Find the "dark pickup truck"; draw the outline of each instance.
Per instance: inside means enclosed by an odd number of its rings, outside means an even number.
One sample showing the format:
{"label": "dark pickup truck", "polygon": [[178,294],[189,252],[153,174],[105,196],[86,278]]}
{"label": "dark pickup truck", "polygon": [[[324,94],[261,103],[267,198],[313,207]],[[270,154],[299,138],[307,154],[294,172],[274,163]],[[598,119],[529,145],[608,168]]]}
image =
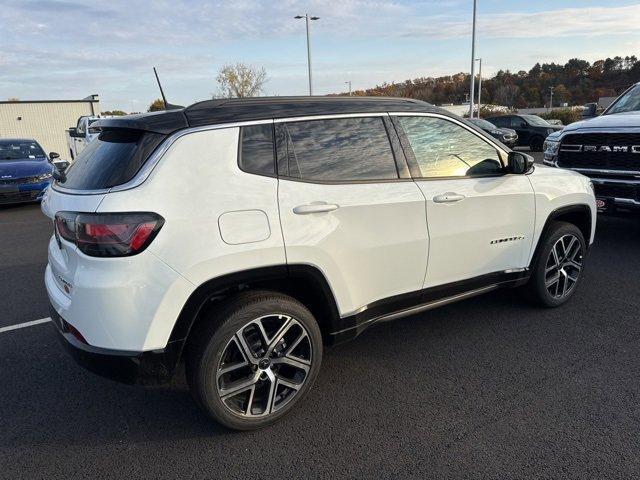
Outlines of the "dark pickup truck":
{"label": "dark pickup truck", "polygon": [[561,131],[549,135],[544,144],[544,163],[551,166],[574,170],[590,177],[594,185],[598,209],[610,211],[621,209],[640,209],[640,82],[630,87],[607,108],[600,116],[568,125]]}

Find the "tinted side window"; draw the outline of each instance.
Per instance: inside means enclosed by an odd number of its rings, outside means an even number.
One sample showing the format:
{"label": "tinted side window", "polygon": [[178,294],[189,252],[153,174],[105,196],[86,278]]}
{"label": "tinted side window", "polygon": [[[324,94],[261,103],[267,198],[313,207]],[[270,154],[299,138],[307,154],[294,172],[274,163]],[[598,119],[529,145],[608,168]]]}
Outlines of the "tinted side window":
{"label": "tinted side window", "polygon": [[502,172],[502,165],[497,150],[488,143],[473,133],[453,122],[439,118],[429,117],[406,117],[402,116],[398,119],[414,154],[422,176],[426,178],[472,176],[481,175],[494,175]]}
{"label": "tinted side window", "polygon": [[97,138],[89,143],[66,172],[66,182],[58,182],[62,187],[81,190],[105,189],[125,183],[133,178],[156,148],[166,136],[160,134],[123,129],[102,131]]}
{"label": "tinted side window", "polygon": [[392,150],[385,126],[381,117],[365,117],[294,122],[283,125],[279,135],[279,150],[279,155],[283,161],[279,167],[281,175],[316,181],[352,181],[397,179],[398,175]]}
{"label": "tinted side window", "polygon": [[273,124],[260,124],[240,128],[239,166],[245,172],[271,176],[275,174],[273,136]]}
{"label": "tinted side window", "polygon": [[502,117],[497,117],[489,119],[489,121],[498,127],[508,127],[510,124],[510,117],[506,116]]}
{"label": "tinted side window", "polygon": [[527,125],[525,121],[521,118],[516,116],[512,117],[511,118],[511,123],[510,125],[512,128],[523,127]]}

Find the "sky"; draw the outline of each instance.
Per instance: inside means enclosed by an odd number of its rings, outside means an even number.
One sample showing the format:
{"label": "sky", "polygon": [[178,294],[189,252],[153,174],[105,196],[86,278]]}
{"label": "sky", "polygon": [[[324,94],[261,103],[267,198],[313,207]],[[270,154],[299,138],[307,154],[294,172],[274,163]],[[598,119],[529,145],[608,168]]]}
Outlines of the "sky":
{"label": "sky", "polygon": [[[315,95],[345,91],[350,80],[354,90],[425,76],[438,76],[470,71],[472,0],[223,0],[111,0],[107,1],[37,0],[3,0],[0,12],[0,100],[16,97],[22,100],[83,98],[91,94],[100,94],[102,110],[144,111],[159,94],[151,67],[157,66],[169,102],[184,105],[209,98],[218,91],[215,76],[224,64],[240,62],[268,71],[264,95],[303,95],[308,93],[305,24],[293,16],[308,13],[321,18],[311,23],[312,59]],[[640,2],[617,0],[478,0],[478,18],[476,56],[483,58],[483,77],[491,76],[500,69],[528,70],[537,62],[564,62],[576,57],[592,61],[609,56],[640,55]]]}

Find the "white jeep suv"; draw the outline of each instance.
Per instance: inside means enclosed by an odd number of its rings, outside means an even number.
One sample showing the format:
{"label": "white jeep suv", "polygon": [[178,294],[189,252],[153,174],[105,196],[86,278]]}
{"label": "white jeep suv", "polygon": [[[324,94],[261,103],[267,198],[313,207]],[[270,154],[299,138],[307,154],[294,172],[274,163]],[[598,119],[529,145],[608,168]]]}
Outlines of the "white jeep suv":
{"label": "white jeep suv", "polygon": [[323,346],[352,339],[373,323],[396,319],[501,287],[520,287],[542,306],[558,306],[571,297],[580,282],[585,255],[594,238],[596,213],[592,184],[579,173],[534,165],[530,156],[510,150],[466,121],[421,101],[387,98],[303,97],[204,101],[179,110],[100,120],[93,125],[101,132],[49,190],[41,208],[54,222],[45,277],[53,318],[64,344],[79,363],[98,374],[130,383],[166,382],[184,359],[188,382],[198,403],[216,420],[234,429],[255,429],[282,418],[308,392],[320,368]]}

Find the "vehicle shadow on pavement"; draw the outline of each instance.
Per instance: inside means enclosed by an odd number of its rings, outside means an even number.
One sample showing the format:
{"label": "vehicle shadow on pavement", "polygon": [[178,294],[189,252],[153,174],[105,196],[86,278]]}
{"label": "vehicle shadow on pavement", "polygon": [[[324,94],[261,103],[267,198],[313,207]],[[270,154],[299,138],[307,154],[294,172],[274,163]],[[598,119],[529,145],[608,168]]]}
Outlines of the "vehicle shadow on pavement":
{"label": "vehicle shadow on pavement", "polygon": [[[637,308],[628,298],[640,298],[640,286],[636,276],[640,268],[640,221],[636,218],[606,218],[599,218],[599,228],[584,280],[573,301],[560,309],[541,309],[522,302],[513,290],[501,290],[396,322],[375,326],[350,343],[325,349],[324,363],[316,385],[305,402],[280,423],[259,432],[236,434],[212,422],[190,398],[182,371],[169,386],[142,388],[122,385],[97,377],[75,365],[58,343],[51,325],[28,328],[0,336],[0,433],[0,451],[15,451],[28,447],[47,446],[56,448],[69,445],[118,448],[140,443],[227,437],[242,447],[247,441],[282,438],[283,448],[300,438],[323,443],[330,434],[340,439],[334,448],[344,448],[345,443],[366,430],[379,441],[378,435],[420,445],[435,459],[455,453],[471,434],[481,437],[474,439],[490,450],[492,437],[481,432],[507,418],[532,421],[518,410],[521,404],[559,395],[558,390],[569,384],[591,364],[597,369],[625,361],[620,347],[634,345],[640,335],[636,320]],[[541,418],[538,428],[546,422],[566,422],[566,418],[539,405],[532,414]],[[593,410],[600,402],[585,397],[580,408]],[[606,375],[602,375],[603,389],[620,387],[608,385]],[[609,408],[618,408],[614,401]]]}

